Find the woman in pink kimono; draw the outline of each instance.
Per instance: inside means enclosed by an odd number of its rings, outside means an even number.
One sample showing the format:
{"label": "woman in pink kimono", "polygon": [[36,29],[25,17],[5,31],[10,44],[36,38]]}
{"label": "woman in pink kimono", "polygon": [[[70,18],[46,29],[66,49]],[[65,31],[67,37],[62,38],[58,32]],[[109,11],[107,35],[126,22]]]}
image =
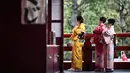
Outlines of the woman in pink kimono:
{"label": "woman in pink kimono", "polygon": [[108,19],[108,23],[105,30],[104,30],[102,34],[103,38],[103,41],[102,41],[104,45],[105,54],[104,57],[105,55],[104,62],[106,72],[113,72],[114,68],[114,64],[113,66],[114,60],[114,49],[113,38],[115,33],[114,28],[114,26],[113,26],[115,22],[115,20],[113,19]]}
{"label": "woman in pink kimono", "polygon": [[104,71],[104,50],[103,45],[100,41],[102,33],[102,32],[105,28],[104,22],[105,23],[106,22],[106,18],[104,17],[100,17],[99,23],[98,26],[95,27],[93,31],[94,37],[93,35],[92,42],[93,43],[96,45],[95,48],[95,54],[96,58],[95,67],[95,71]]}

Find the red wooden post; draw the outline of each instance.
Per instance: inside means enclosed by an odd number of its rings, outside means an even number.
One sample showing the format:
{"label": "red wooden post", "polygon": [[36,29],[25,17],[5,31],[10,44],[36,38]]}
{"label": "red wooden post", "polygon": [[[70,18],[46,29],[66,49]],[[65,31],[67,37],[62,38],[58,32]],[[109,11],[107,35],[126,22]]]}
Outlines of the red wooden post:
{"label": "red wooden post", "polygon": [[92,48],[90,40],[92,36],[93,35],[87,34],[86,37],[83,50],[84,50],[83,57],[84,61],[83,65],[83,69],[84,71],[88,71],[93,70],[92,67],[93,69],[92,64]]}

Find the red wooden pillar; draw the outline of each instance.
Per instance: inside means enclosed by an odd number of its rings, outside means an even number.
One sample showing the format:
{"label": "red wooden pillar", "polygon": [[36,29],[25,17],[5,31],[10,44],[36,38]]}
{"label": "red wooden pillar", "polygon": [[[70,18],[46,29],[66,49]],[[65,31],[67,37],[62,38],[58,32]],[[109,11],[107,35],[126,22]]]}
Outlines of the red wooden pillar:
{"label": "red wooden pillar", "polygon": [[92,64],[92,48],[91,44],[90,39],[92,35],[88,34],[87,33],[86,37],[83,50],[84,51],[83,56],[84,54],[83,59],[84,59],[83,68],[84,71],[88,71],[93,70],[92,67],[93,69]]}

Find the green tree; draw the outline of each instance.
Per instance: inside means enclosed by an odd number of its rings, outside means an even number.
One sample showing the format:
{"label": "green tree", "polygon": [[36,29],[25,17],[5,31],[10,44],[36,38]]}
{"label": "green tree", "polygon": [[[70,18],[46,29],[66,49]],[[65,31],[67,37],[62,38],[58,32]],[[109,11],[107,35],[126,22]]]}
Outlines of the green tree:
{"label": "green tree", "polygon": [[[92,32],[94,28],[98,23],[98,21],[101,16],[105,16],[107,18],[115,18],[116,20],[116,24],[114,26],[116,32],[130,32],[130,0],[64,0],[64,33],[71,33],[72,27],[72,23],[73,25],[75,21],[72,20],[72,17],[76,17],[76,15],[80,15],[83,16],[84,20],[84,22],[86,25],[86,32],[88,33],[92,33]],[[121,40],[123,39],[121,38],[120,37],[117,45],[130,45],[130,39],[128,38],[122,38],[125,40]],[[70,41],[67,38],[64,42],[66,43]],[[118,55],[121,53],[117,53]]]}

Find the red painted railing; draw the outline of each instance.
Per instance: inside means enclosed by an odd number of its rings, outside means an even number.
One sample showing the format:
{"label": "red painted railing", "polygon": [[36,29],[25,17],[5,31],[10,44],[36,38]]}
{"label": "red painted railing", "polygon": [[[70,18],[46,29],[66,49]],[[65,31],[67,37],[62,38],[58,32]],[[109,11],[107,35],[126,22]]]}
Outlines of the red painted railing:
{"label": "red painted railing", "polygon": [[[86,34],[86,37],[83,49],[84,53],[84,58],[83,59],[84,61],[83,66],[83,70],[93,70],[94,68],[94,63],[92,63],[92,50],[93,52],[95,47],[93,46],[92,45],[90,41],[90,40],[93,35],[94,34]],[[119,69],[130,69],[130,62],[119,62],[114,64],[115,66],[115,70],[116,68]],[[125,50],[127,51],[130,50],[130,46],[117,46],[114,48],[118,51]],[[130,33],[119,33],[115,34],[115,39],[118,37],[130,37]],[[70,68],[71,64],[70,66],[71,63],[64,63],[64,67],[65,69]],[[70,47],[64,46],[64,51],[71,51],[72,49],[72,47]],[[69,38],[71,35],[72,34],[64,34],[64,38]]]}
{"label": "red painted railing", "polygon": [[[130,33],[117,33],[115,36],[116,38],[119,37],[130,37]],[[116,46],[116,48],[114,49],[119,50],[130,50],[130,46]],[[86,34],[86,42],[89,42],[91,38],[93,35],[94,34]],[[71,47],[64,46],[64,51],[71,51]],[[64,38],[69,38],[71,35],[72,34],[64,34]],[[92,50],[94,50],[94,47],[91,47]],[[85,46],[87,46],[86,44]]]}

